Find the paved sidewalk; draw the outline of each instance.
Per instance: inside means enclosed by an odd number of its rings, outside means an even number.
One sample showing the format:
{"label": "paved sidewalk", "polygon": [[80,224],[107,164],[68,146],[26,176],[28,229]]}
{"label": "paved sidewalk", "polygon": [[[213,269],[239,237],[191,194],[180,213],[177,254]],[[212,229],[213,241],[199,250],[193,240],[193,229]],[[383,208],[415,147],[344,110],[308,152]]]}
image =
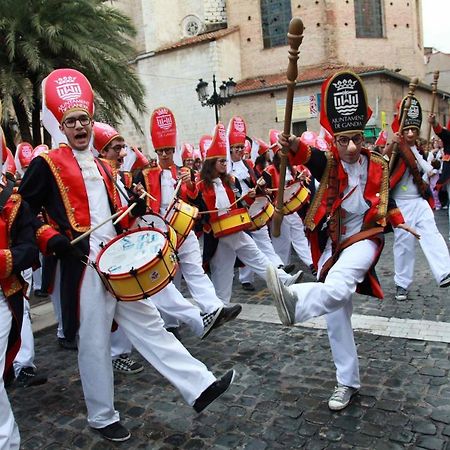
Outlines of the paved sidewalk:
{"label": "paved sidewalk", "polygon": [[[450,289],[439,289],[432,279],[427,263],[418,249],[416,265],[416,280],[410,300],[398,303],[393,299],[392,260],[392,235],[388,235],[385,250],[377,269],[386,295],[382,302],[362,296],[355,296],[354,327],[359,356],[362,388],[352,405],[342,412],[332,413],[327,409],[327,400],[336,382],[327,336],[321,319],[291,328],[280,326],[274,307],[262,282],[255,282],[260,290],[254,293],[243,292],[236,280],[233,301],[243,303],[244,309],[240,319],[215,331],[204,341],[200,341],[182,329],[182,340],[191,353],[203,361],[218,376],[233,366],[240,373],[230,391],[199,416],[184,403],[174,388],[144,361],[145,370],[135,376],[116,375],[116,408],[134,436],[126,443],[114,445],[102,439],[87,428],[81,387],[76,362],[76,353],[59,349],[55,337],[55,327],[45,328],[36,334],[36,365],[51,376],[47,385],[26,389],[13,386],[9,393],[21,433],[23,449],[108,449],[117,447],[135,449],[249,449],[253,450],[290,449],[429,449],[450,450],[450,360],[449,355]],[[33,308],[34,325],[52,318],[45,311],[49,304]],[[439,211],[436,216],[443,236],[448,237],[447,211]]]}

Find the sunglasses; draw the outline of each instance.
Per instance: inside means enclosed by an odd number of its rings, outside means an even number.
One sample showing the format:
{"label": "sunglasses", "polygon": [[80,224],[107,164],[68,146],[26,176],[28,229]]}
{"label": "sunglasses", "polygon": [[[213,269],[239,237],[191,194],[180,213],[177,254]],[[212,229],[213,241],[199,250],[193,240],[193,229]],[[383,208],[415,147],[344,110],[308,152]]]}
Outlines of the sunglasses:
{"label": "sunglasses", "polygon": [[172,149],[159,149],[155,151],[158,155],[162,155],[164,154],[168,155],[174,152],[174,150]]}

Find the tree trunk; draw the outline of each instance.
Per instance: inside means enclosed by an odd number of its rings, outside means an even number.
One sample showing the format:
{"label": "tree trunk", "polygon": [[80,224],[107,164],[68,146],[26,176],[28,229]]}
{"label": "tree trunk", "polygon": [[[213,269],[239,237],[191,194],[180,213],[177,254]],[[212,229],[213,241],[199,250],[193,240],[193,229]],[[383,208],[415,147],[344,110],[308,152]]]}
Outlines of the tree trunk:
{"label": "tree trunk", "polygon": [[40,88],[40,84],[34,81],[33,86],[33,98],[32,121],[33,143],[34,147],[42,143],[41,126],[40,109],[41,111]]}
{"label": "tree trunk", "polygon": [[12,96],[12,101],[15,113],[18,123],[21,136],[21,140],[31,143],[32,141],[32,137],[30,131],[30,127],[28,115],[26,110],[20,98],[16,96]]}

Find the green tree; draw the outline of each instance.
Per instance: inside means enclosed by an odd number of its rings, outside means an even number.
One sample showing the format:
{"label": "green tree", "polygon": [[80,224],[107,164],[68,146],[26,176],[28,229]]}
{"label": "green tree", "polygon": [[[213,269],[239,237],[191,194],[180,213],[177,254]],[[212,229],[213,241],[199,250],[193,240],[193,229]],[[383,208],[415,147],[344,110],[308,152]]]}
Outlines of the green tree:
{"label": "green tree", "polygon": [[[0,0],[0,97],[3,101],[4,110],[14,111],[22,138],[36,145],[41,143],[40,111],[41,107],[41,81],[54,69],[68,67],[78,70],[88,78],[96,94],[96,115],[112,124],[118,123],[123,113],[129,114],[139,131],[139,125],[130,108],[131,104],[139,112],[143,112],[145,108],[143,100],[144,94],[143,86],[127,61],[135,54],[131,41],[136,33],[130,19],[102,0]],[[4,123],[7,137],[11,126],[4,114]]]}

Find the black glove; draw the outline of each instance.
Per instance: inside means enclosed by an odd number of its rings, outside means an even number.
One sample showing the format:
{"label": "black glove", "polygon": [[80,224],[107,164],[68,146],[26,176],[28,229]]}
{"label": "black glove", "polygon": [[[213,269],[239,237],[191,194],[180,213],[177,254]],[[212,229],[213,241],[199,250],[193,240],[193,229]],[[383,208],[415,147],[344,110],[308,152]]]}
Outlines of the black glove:
{"label": "black glove", "polygon": [[146,214],[147,206],[145,198],[142,198],[142,199],[137,196],[131,196],[128,202],[128,205],[131,206],[131,204],[136,203],[136,205],[131,211],[131,215],[134,217],[138,217],[142,216]]}
{"label": "black glove", "polygon": [[59,258],[66,258],[71,257],[80,260],[85,256],[81,250],[71,244],[69,239],[63,235],[59,234],[54,236],[48,241],[47,248],[48,252],[53,252]]}

